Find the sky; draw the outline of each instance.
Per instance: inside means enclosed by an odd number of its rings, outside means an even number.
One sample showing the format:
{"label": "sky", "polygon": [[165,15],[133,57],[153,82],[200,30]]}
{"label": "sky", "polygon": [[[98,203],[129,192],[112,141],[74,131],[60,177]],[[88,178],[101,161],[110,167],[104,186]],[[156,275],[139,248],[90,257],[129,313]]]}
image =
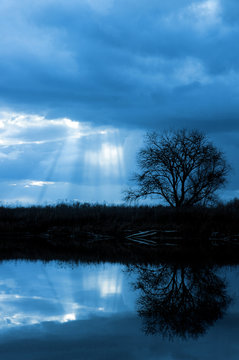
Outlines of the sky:
{"label": "sky", "polygon": [[123,191],[127,188],[131,174],[135,169],[135,158],[138,150],[142,145],[145,132],[151,130],[161,131],[174,128],[195,128],[206,133],[213,143],[223,151],[233,169],[222,197],[226,200],[239,196],[239,168],[237,157],[239,142],[239,49],[237,45],[239,33],[239,4],[237,0],[175,1],[133,0],[0,0],[1,21],[0,29],[0,201],[5,204],[42,204],[66,201],[123,203]]}

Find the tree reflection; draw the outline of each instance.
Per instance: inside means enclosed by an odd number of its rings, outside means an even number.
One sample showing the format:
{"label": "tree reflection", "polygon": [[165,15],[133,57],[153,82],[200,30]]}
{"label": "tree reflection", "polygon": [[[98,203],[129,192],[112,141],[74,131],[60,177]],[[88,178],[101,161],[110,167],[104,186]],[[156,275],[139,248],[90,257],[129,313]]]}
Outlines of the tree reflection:
{"label": "tree reflection", "polygon": [[137,279],[133,286],[141,292],[137,302],[139,316],[143,319],[143,329],[146,334],[154,334],[159,333],[170,338],[177,336],[185,338],[191,337],[195,338],[202,334],[217,320],[222,317],[228,306],[231,300],[226,291],[226,287],[224,282],[213,270],[208,267],[200,268],[195,268],[187,266],[167,265],[162,265],[155,267],[132,266],[130,270],[137,273]]}

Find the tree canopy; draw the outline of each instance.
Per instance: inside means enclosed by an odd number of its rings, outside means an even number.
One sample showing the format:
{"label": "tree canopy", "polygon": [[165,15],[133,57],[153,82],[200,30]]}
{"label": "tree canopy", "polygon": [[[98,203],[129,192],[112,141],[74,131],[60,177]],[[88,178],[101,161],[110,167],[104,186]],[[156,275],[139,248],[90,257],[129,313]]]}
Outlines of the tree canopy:
{"label": "tree canopy", "polygon": [[230,168],[222,152],[215,147],[202,132],[196,130],[178,129],[160,134],[154,131],[146,134],[144,147],[138,152],[137,159],[137,163],[139,171],[133,178],[137,186],[136,188],[130,188],[126,193],[125,200],[130,201],[151,196],[158,196],[163,199],[171,206],[175,207],[192,206],[198,204],[206,204],[214,200],[216,191],[225,185],[227,175],[228,175]]}

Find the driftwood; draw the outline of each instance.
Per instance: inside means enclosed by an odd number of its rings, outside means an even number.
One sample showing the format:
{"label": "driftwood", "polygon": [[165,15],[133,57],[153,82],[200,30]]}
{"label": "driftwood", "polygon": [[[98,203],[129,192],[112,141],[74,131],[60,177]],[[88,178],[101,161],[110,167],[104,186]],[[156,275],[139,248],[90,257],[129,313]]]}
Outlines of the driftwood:
{"label": "driftwood", "polygon": [[126,236],[126,239],[135,243],[151,246],[157,246],[161,245],[168,246],[177,246],[178,244],[182,239],[179,232],[176,230],[146,230],[148,231],[143,231]]}

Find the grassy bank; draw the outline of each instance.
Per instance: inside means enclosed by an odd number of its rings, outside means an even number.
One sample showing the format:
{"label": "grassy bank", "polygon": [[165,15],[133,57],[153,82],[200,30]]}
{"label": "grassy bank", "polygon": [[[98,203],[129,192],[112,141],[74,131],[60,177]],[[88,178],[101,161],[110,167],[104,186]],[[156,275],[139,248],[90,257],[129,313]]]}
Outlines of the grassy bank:
{"label": "grassy bank", "polygon": [[235,262],[239,259],[239,201],[235,200],[234,202],[212,208],[206,208],[202,207],[178,210],[160,206],[114,206],[81,204],[48,206],[20,207],[14,208],[0,207],[0,258],[19,258],[25,256],[31,258],[80,258],[86,260],[103,261],[138,262],[147,261],[154,262],[166,259],[192,259],[201,261],[216,258],[221,261],[229,260]]}
{"label": "grassy bank", "polygon": [[78,232],[88,232],[118,236],[123,236],[127,233],[152,229],[179,230],[186,237],[201,237],[208,238],[213,233],[219,232],[228,235],[239,234],[239,201],[235,201],[227,204],[211,208],[199,207],[195,208],[177,209],[160,206],[113,206],[101,205],[81,204],[77,203],[72,205],[62,204],[54,206],[44,206],[22,207],[11,208],[9,207],[0,207],[0,233],[3,234],[23,233],[28,232],[34,234],[40,234],[50,232],[54,233],[58,229],[62,233],[63,229],[71,233]]}

